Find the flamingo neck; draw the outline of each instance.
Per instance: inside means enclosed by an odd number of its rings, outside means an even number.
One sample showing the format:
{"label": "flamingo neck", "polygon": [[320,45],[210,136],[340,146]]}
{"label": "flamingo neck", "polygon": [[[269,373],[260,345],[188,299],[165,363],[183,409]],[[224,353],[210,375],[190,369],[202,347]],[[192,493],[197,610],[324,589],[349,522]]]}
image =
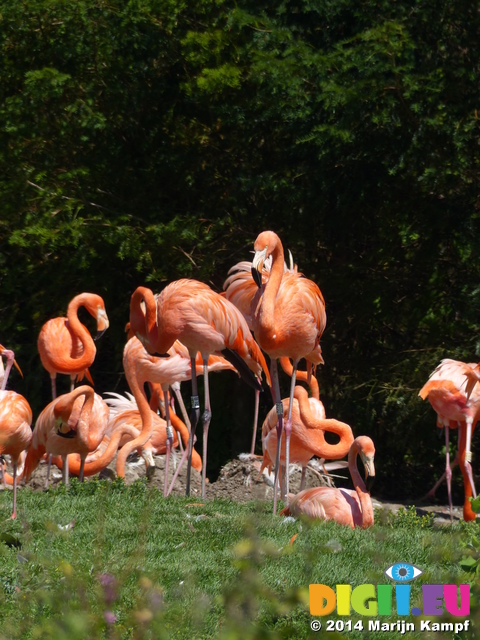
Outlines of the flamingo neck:
{"label": "flamingo neck", "polygon": [[83,353],[78,357],[74,358],[65,356],[65,360],[69,360],[74,368],[74,372],[88,368],[92,363],[95,357],[96,351],[95,344],[88,330],[80,321],[78,317],[78,310],[81,306],[85,306],[86,298],[85,294],[80,294],[73,299],[68,306],[67,313],[68,328],[73,337],[80,342],[83,348]]}
{"label": "flamingo neck", "polygon": [[269,277],[264,287],[259,312],[259,327],[257,331],[259,342],[268,344],[268,342],[275,339],[275,304],[277,296],[283,276],[284,268],[284,254],[281,242],[278,241],[275,245],[271,254],[272,258],[272,264]]}
{"label": "flamingo neck", "polygon": [[[313,398],[319,401],[320,400],[319,393],[319,386],[318,382],[316,378],[313,374],[303,370],[297,369],[296,374],[296,380],[307,383],[309,385],[311,393]],[[284,372],[292,378],[293,372],[293,365],[289,357],[280,357],[279,360],[281,366]]]}
{"label": "flamingo neck", "polygon": [[158,336],[157,313],[157,305],[152,291],[145,287],[138,287],[132,295],[130,305],[130,329],[135,336],[142,342],[149,351],[154,351]]}
{"label": "flamingo neck", "polygon": [[117,474],[120,478],[125,476],[125,465],[128,455],[135,449],[142,446],[148,441],[152,434],[153,430],[153,424],[152,413],[143,386],[143,379],[140,380],[140,373],[137,368],[138,363],[133,354],[127,353],[124,359],[124,368],[127,381],[136,401],[138,410],[142,421],[142,430],[138,436],[124,445],[120,450],[117,457]]}
{"label": "flamingo neck", "polygon": [[[351,428],[347,424],[334,419],[319,419],[312,411],[307,391],[303,387],[297,386],[294,391],[294,396],[297,400],[299,404],[299,409],[302,422],[307,428],[313,430],[308,439],[313,438],[317,447],[316,455],[328,459],[342,459],[349,451],[354,439]],[[326,441],[324,435],[325,430],[339,436],[339,441],[335,444],[331,444]]]}
{"label": "flamingo neck", "polygon": [[373,525],[374,521],[373,507],[372,506],[370,495],[367,490],[364,482],[357,468],[357,457],[359,452],[358,445],[355,443],[350,449],[348,457],[348,465],[350,474],[360,503],[362,515],[362,529]]}

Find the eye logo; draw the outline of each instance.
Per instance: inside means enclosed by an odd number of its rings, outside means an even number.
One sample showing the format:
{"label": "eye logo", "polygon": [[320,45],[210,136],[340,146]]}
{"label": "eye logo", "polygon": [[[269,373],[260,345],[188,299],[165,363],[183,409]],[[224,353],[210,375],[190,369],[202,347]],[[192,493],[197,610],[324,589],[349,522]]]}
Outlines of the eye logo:
{"label": "eye logo", "polygon": [[397,582],[404,583],[409,582],[421,575],[423,571],[413,565],[406,563],[395,563],[386,569],[384,573],[389,578]]}

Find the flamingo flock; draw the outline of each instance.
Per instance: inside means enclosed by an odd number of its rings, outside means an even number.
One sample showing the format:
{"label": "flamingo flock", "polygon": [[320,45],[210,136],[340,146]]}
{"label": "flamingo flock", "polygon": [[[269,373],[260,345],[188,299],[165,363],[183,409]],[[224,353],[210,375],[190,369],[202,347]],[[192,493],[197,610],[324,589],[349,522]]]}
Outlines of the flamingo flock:
{"label": "flamingo flock", "polygon": [[[141,285],[131,294],[128,334],[123,354],[123,367],[131,393],[126,396],[106,392],[104,399],[95,392],[90,370],[97,354],[93,337],[77,316],[81,306],[97,321],[97,339],[110,327],[103,299],[95,293],[80,293],[70,301],[66,316],[48,320],[41,329],[37,343],[40,360],[51,378],[52,400],[39,414],[32,428],[32,411],[25,397],[5,388],[13,365],[21,372],[12,351],[0,346],[0,355],[6,359],[5,371],[0,356],[0,473],[4,484],[13,485],[13,519],[17,514],[17,484],[27,482],[40,462],[45,459],[62,469],[63,481],[68,484],[70,472],[82,478],[100,472],[116,458],[116,476],[125,477],[126,458],[135,450],[145,460],[147,477],[155,471],[154,455],[165,455],[164,497],[170,495],[182,466],[187,463],[186,495],[190,494],[192,468],[201,475],[202,497],[205,497],[209,426],[212,418],[209,372],[233,369],[255,391],[256,399],[251,456],[255,449],[260,391],[270,389],[272,406],[264,419],[261,431],[263,457],[261,469],[274,470],[273,513],[277,513],[278,492],[286,504],[280,514],[337,520],[341,525],[367,527],[374,524],[373,509],[368,488],[357,470],[357,457],[361,458],[367,479],[373,479],[375,446],[368,436],[354,436],[350,425],[326,416],[315,372],[323,360],[320,341],[326,326],[325,300],[318,285],[301,274],[291,258],[287,268],[281,238],[272,231],[263,231],[255,241],[253,262],[242,261],[231,268],[221,293],[196,280],[183,279],[172,282],[159,293]],[[480,405],[480,366],[444,359],[418,395],[429,400],[438,416],[437,425],[445,427],[447,449],[446,476],[451,508],[451,465],[448,457],[449,429],[459,430],[459,460],[465,484],[464,519],[474,519],[469,498],[476,495],[471,466],[471,440]],[[325,487],[305,488],[305,472],[312,457],[338,461],[346,456],[355,491]],[[297,463],[303,468],[299,494],[289,492],[289,464]],[[191,379],[192,391],[190,415],[184,405],[179,385]],[[70,376],[70,392],[57,396],[56,378],[59,373]],[[281,399],[279,364],[290,380],[288,397]],[[169,471],[170,453],[178,447],[181,459],[171,478]],[[202,456],[195,449],[197,425],[201,419],[203,430]],[[204,393],[202,413],[196,377],[204,375]],[[13,475],[7,474],[2,456],[10,455]],[[306,370],[298,369],[301,361],[306,361]],[[175,399],[182,415],[176,414]]]}

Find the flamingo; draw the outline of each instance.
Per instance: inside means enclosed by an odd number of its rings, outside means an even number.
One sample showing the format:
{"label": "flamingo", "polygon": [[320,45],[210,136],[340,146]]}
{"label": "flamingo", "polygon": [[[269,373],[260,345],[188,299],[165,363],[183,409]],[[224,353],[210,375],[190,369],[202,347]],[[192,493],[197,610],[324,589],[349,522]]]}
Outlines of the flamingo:
{"label": "flamingo", "polygon": [[[1,384],[0,389],[5,391],[11,369],[13,365],[16,367],[22,377],[24,376],[19,366],[15,360],[15,355],[13,351],[5,348],[3,345],[0,345],[0,380]],[[3,360],[1,356],[5,357],[7,364],[4,369]]]}
{"label": "flamingo", "polygon": [[109,322],[105,309],[104,301],[99,295],[91,293],[81,293],[73,298],[68,305],[67,316],[54,318],[46,322],[39,333],[37,345],[41,361],[44,367],[50,374],[52,389],[52,399],[56,399],[56,377],[58,373],[70,375],[72,391],[76,377],[79,382],[85,376],[93,384],[89,369],[93,363],[96,352],[95,344],[88,330],[80,321],[78,317],[78,309],[83,306],[97,320],[97,334],[95,339],[99,338],[109,326]]}
{"label": "flamingo", "polygon": [[[6,454],[11,456],[13,471],[13,478],[11,482],[13,486],[13,505],[11,518],[15,519],[17,514],[16,509],[17,487],[17,470],[22,454],[29,447],[32,437],[31,425],[32,421],[32,410],[27,400],[21,395],[11,390],[5,390],[9,373],[13,364],[21,371],[14,358],[14,352],[0,345],[0,354],[8,358],[0,392],[0,457]],[[6,475],[3,471],[3,481],[6,485]],[[3,361],[0,356],[0,362],[3,370]]]}
{"label": "flamingo", "polygon": [[451,491],[451,480],[452,474],[449,455],[449,430],[458,424],[459,432],[459,460],[464,483],[464,499],[463,516],[466,521],[474,520],[476,516],[471,507],[469,498],[476,495],[471,466],[471,441],[473,430],[478,419],[478,413],[480,409],[480,385],[476,384],[480,381],[480,364],[466,363],[451,359],[443,359],[430,376],[427,382],[420,391],[419,395],[423,400],[427,399],[437,414],[437,426],[445,428],[446,452],[446,468],[445,472],[451,519],[453,519],[453,509]]}
{"label": "flamingo", "polygon": [[205,284],[194,280],[183,279],[170,283],[156,298],[150,289],[139,286],[131,297],[130,318],[131,329],[150,353],[165,354],[177,338],[187,347],[192,363],[192,431],[189,443],[186,490],[186,495],[190,493],[191,456],[196,426],[200,413],[196,372],[194,364],[197,352],[201,353],[204,369],[204,384],[205,396],[203,420],[202,496],[205,497],[207,445],[208,431],[211,418],[208,371],[208,359],[210,354],[221,354],[230,361],[244,378],[255,388],[262,388],[258,380],[264,370],[269,384],[270,379],[264,356],[252,336],[245,319],[235,306]]}
{"label": "flamingo", "polygon": [[[142,380],[149,383],[152,390],[151,406],[158,402],[159,391],[154,388],[159,384],[163,394],[168,392],[169,385],[173,387],[182,406],[183,402],[177,384],[183,381],[190,380],[192,376],[192,361],[188,355],[188,350],[182,343],[176,340],[167,352],[170,357],[164,358],[154,356],[148,353],[138,338],[134,336],[127,343],[124,350],[124,366],[127,359],[127,366],[138,369]],[[170,489],[168,489],[168,473],[170,452],[174,437],[172,429],[168,429],[170,422],[174,422],[178,427],[178,422],[168,409],[168,398],[164,404],[167,429],[164,496],[168,495],[184,462],[183,457],[174,476]],[[216,371],[235,368],[222,357],[216,356],[209,359],[208,370]],[[204,368],[197,357],[194,361],[194,368],[196,375],[204,374]],[[117,469],[117,474],[124,478],[124,472],[120,465]]]}
{"label": "flamingo", "polygon": [[289,496],[288,505],[279,513],[286,516],[291,515],[296,516],[301,515],[324,520],[334,520],[338,523],[346,526],[366,528],[374,525],[374,517],[372,504],[369,492],[357,468],[357,456],[360,455],[365,471],[365,479],[370,481],[375,477],[374,460],[375,448],[372,440],[366,436],[358,436],[351,445],[348,456],[348,465],[355,489],[354,491],[341,488],[317,487],[306,489],[293,496]]}
{"label": "flamingo", "polygon": [[[326,419],[323,404],[315,398],[309,398],[307,390],[297,384],[294,390],[294,405],[291,413],[292,417],[292,428],[290,446],[290,461],[302,465],[302,472],[300,490],[304,489],[306,467],[311,458],[315,456],[329,460],[337,460],[343,458],[349,451],[354,438],[349,425],[334,419]],[[274,406],[267,415],[263,424],[262,429],[263,462],[260,472],[266,467],[270,471],[276,456],[277,446],[277,432],[276,428],[278,417]],[[326,430],[339,436],[339,441],[335,444],[329,444],[325,439]],[[282,400],[285,417],[289,411],[289,398]],[[282,442],[280,461],[285,466],[285,443]]]}
{"label": "flamingo", "polygon": [[[257,238],[254,244],[255,254],[252,264],[252,275],[261,291],[259,301],[254,310],[252,320],[254,335],[259,345],[271,358],[271,371],[278,422],[277,429],[278,433],[277,440],[280,444],[283,430],[283,406],[281,400],[277,361],[281,357],[288,357],[293,359],[293,371],[291,380],[289,400],[289,410],[285,424],[286,451],[285,455],[286,477],[286,490],[288,494],[288,473],[290,454],[290,439],[292,424],[293,401],[297,368],[301,357],[315,365],[322,361],[318,343],[326,325],[325,301],[321,292],[317,285],[297,272],[293,273],[285,272],[283,246],[277,234],[272,231],[263,231]],[[276,453],[273,509],[276,514],[278,476],[280,460],[280,446]],[[266,259],[272,256],[272,264],[268,280],[264,285],[258,273]]]}
{"label": "flamingo", "polygon": [[30,446],[27,452],[22,478],[27,481],[45,453],[59,455],[64,458],[64,482],[68,485],[68,465],[65,465],[65,460],[69,453],[79,453],[82,461],[78,479],[83,480],[83,466],[88,453],[95,450],[103,439],[108,421],[109,409],[105,402],[94,392],[93,388],[87,385],[81,385],[70,392],[62,395],[51,401],[42,411],[36,421]]}

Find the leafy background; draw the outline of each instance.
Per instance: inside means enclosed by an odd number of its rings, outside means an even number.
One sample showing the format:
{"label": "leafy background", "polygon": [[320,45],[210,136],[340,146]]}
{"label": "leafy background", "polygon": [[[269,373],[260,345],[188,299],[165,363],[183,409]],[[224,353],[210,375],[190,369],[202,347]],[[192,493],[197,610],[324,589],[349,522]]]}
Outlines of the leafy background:
{"label": "leafy background", "polygon": [[[443,356],[472,362],[478,358],[479,264],[476,256],[479,234],[479,55],[479,13],[475,3],[457,0],[439,6],[434,0],[393,2],[292,0],[279,3],[219,0],[140,0],[124,1],[3,0],[0,7],[0,342],[14,349],[26,378],[11,383],[30,400],[35,416],[49,400],[50,385],[35,348],[39,329],[48,318],[64,314],[69,300],[80,291],[95,291],[104,297],[111,325],[101,342],[92,372],[98,391],[126,389],[121,364],[130,295],[138,284],[147,284],[156,292],[178,277],[196,277],[220,291],[230,266],[249,257],[255,237],[263,229],[274,228],[304,274],[318,283],[327,302],[328,325],[322,341],[325,363],[318,375],[327,414],[350,423],[356,434],[371,434],[377,446],[379,496],[412,498],[427,490],[443,468],[442,441],[437,441],[433,409],[418,399],[418,391]],[[253,396],[233,375],[218,376],[213,381],[210,475],[213,479],[221,463],[249,446]],[[264,393],[261,410],[266,413],[269,398]]]}

